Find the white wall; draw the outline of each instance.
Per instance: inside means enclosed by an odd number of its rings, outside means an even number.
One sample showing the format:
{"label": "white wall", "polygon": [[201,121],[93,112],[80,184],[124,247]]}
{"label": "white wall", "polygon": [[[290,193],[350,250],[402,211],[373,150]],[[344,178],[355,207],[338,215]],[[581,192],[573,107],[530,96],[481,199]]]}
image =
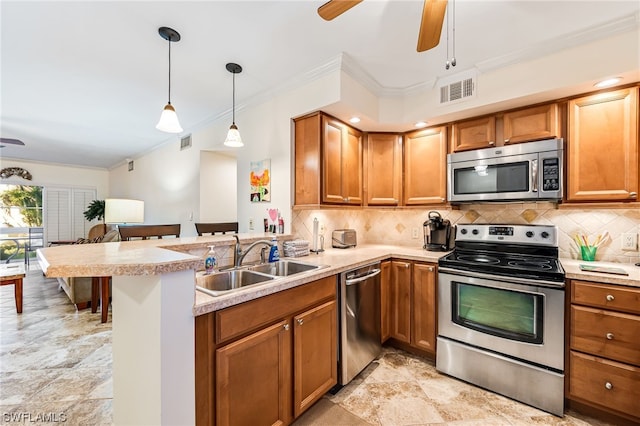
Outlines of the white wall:
{"label": "white wall", "polygon": [[235,222],[237,219],[237,161],[235,156],[218,152],[200,151],[200,192],[199,221],[204,222]]}
{"label": "white wall", "polygon": [[103,199],[107,197],[109,193],[109,171],[105,169],[79,167],[66,165],[52,164],[19,160],[11,160],[2,158],[0,161],[0,168],[15,167],[20,167],[29,171],[32,176],[32,180],[28,181],[14,176],[8,179],[3,179],[1,183],[10,184],[16,184],[42,186],[59,186],[77,188],[96,188],[97,199]]}

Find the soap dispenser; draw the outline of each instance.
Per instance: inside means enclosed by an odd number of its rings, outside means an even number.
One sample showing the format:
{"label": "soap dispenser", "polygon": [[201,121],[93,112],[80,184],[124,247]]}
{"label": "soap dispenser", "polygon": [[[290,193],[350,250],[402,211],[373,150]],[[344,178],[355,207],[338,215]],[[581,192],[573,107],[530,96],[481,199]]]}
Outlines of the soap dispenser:
{"label": "soap dispenser", "polygon": [[205,260],[205,268],[206,274],[211,274],[216,266],[217,262],[215,256],[214,246],[212,245],[213,246],[209,246],[209,251]]}
{"label": "soap dispenser", "polygon": [[276,237],[273,237],[271,241],[271,246],[269,254],[269,257],[268,261],[271,262],[275,262],[279,260],[279,253],[278,248],[277,241]]}

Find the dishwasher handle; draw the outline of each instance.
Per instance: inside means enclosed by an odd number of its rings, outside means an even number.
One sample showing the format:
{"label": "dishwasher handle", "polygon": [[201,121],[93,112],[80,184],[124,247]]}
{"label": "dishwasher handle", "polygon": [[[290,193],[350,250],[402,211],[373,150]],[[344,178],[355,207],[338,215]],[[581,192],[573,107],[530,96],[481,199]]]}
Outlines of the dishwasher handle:
{"label": "dishwasher handle", "polygon": [[355,284],[364,281],[373,277],[380,274],[381,270],[378,268],[374,269],[372,269],[369,273],[363,276],[360,276],[356,278],[346,280],[345,283],[347,286]]}

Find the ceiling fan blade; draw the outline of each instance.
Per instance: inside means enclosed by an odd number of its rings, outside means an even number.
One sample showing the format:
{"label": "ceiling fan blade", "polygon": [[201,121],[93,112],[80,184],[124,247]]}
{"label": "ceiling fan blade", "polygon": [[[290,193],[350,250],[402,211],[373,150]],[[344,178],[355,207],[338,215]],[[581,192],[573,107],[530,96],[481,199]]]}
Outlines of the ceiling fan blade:
{"label": "ceiling fan blade", "polygon": [[422,52],[430,49],[438,45],[440,38],[447,5],[447,0],[425,0],[424,3],[422,17],[418,39],[417,51]]}
{"label": "ceiling fan blade", "polygon": [[6,144],[19,145],[23,146],[25,145],[24,142],[21,141],[16,139],[0,137],[0,143],[2,144]]}
{"label": "ceiling fan blade", "polygon": [[353,7],[363,0],[331,0],[318,8],[318,14],[325,20],[329,21],[335,18]]}

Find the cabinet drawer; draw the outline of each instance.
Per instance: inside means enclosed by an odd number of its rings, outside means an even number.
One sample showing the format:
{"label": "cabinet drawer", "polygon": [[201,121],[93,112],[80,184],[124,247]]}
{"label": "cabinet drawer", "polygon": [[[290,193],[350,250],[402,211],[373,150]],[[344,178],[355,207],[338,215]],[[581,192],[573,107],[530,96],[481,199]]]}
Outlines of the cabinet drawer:
{"label": "cabinet drawer", "polygon": [[626,314],[578,306],[571,306],[571,348],[623,362],[627,362],[640,366],[640,317]]}
{"label": "cabinet drawer", "polygon": [[640,314],[640,289],[628,287],[612,285],[573,280],[572,285],[571,299],[572,303],[592,306],[632,313]]}
{"label": "cabinet drawer", "polygon": [[306,284],[228,308],[216,312],[215,325],[216,323],[215,342],[219,344],[241,336],[259,328],[301,311],[313,305],[330,298],[336,299],[337,279],[335,275]]}
{"label": "cabinet drawer", "polygon": [[640,405],[638,401],[638,390],[640,386],[640,369],[635,367],[571,351],[570,356],[570,377],[569,392],[571,397],[579,398],[594,404],[640,418]]}

